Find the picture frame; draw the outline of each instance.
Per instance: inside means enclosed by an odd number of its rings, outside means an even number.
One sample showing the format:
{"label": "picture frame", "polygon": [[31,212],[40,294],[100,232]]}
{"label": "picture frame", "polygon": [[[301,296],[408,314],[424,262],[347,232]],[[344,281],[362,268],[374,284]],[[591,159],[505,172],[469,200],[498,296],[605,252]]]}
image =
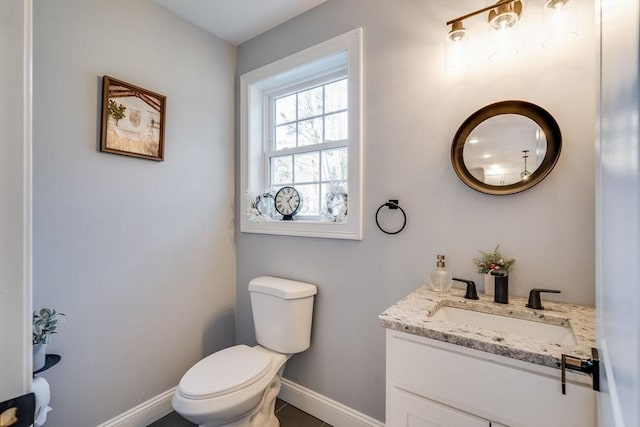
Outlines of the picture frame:
{"label": "picture frame", "polygon": [[158,161],[164,161],[164,133],[166,97],[162,95],[105,75],[103,81],[102,116],[100,151]]}
{"label": "picture frame", "polygon": [[0,427],[31,427],[34,422],[36,406],[35,404],[36,398],[33,392],[6,401],[0,402]]}

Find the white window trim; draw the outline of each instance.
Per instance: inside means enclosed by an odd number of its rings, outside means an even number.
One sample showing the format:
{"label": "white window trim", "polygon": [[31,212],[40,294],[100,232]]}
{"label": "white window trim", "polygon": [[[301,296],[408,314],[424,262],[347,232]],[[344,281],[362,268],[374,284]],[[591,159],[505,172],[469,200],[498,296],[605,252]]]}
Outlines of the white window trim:
{"label": "white window trim", "polygon": [[[240,76],[240,143],[240,232],[360,240],[362,239],[362,140],[361,119],[362,51],[362,28],[354,30],[247,73]],[[347,59],[347,76],[349,83],[348,90],[349,150],[348,165],[349,211],[347,223],[334,223],[301,220],[291,221],[251,221],[247,213],[249,208],[246,193],[259,194],[264,191],[265,168],[263,154],[264,132],[263,128],[264,110],[264,97],[277,83],[273,77],[281,75],[286,76],[288,81],[293,81],[299,76],[309,75],[309,70],[316,66],[318,61],[325,58],[342,56],[346,53]],[[325,64],[321,71],[334,72]]]}

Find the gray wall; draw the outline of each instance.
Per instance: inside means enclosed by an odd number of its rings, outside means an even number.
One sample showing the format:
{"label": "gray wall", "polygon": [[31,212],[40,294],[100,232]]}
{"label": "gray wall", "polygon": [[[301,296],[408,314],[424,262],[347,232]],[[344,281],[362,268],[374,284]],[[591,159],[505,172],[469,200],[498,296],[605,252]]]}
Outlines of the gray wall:
{"label": "gray wall", "polygon": [[[62,363],[44,375],[51,383],[53,398],[48,427],[93,427],[176,385],[185,371],[203,356],[234,343],[235,267],[233,224],[233,124],[235,48],[197,28],[149,1],[62,1],[40,0],[35,3],[34,136],[34,307],[52,306],[66,313],[68,318],[52,341],[51,350],[62,355]],[[101,76],[106,74],[167,96],[165,162],[158,162],[97,152],[100,126]]]}
{"label": "gray wall", "polygon": [[29,391],[30,385],[31,354],[30,337],[31,322],[30,249],[30,224],[28,220],[30,209],[30,191],[29,144],[25,144],[25,129],[29,129],[29,117],[23,108],[30,105],[23,92],[26,68],[24,62],[25,50],[24,23],[30,21],[29,16],[25,22],[25,2],[18,0],[0,1],[0,91],[2,95],[0,103],[0,343],[0,402]]}
{"label": "gray wall", "polygon": [[[253,329],[247,284],[253,277],[268,274],[316,283],[319,288],[315,309],[311,349],[290,359],[284,377],[378,419],[384,420],[385,351],[384,332],[376,320],[379,313],[425,282],[439,252],[447,255],[448,268],[458,276],[483,282],[471,259],[500,243],[503,253],[517,259],[510,283],[512,294],[525,295],[531,287],[544,286],[563,290],[555,300],[594,305],[594,141],[596,68],[592,2],[580,2],[581,32],[572,49],[558,52],[539,49],[535,28],[526,27],[536,21],[540,2],[527,3],[521,40],[527,48],[512,62],[501,65],[484,62],[463,76],[443,73],[445,21],[478,8],[478,1],[330,0],[324,4],[237,47],[238,75],[360,26],[364,32],[364,121],[364,238],[361,242],[237,233],[237,342],[254,343]],[[563,153],[555,169],[543,182],[525,193],[500,197],[483,195],[463,185],[450,166],[450,141],[464,119],[483,106],[504,99],[522,99],[546,108],[560,124],[564,139]],[[409,217],[406,229],[394,237],[378,231],[373,218],[376,208],[390,198],[397,198]],[[243,189],[237,189],[236,198],[243,194]]]}

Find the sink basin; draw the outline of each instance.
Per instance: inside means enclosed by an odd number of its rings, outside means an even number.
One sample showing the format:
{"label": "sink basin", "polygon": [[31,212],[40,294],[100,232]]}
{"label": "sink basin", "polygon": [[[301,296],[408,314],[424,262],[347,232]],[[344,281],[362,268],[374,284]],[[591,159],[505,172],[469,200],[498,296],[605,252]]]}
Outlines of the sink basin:
{"label": "sink basin", "polygon": [[555,343],[565,345],[577,345],[577,341],[572,329],[567,327],[532,321],[486,313],[452,307],[440,307],[432,317],[432,319],[453,323],[472,326],[485,329],[528,338],[548,343]]}

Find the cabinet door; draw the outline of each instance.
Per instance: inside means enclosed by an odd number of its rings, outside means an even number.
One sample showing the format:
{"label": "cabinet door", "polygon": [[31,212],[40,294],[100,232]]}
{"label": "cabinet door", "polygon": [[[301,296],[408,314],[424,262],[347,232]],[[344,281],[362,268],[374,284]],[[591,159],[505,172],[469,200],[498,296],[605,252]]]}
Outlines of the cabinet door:
{"label": "cabinet door", "polygon": [[454,409],[449,407],[395,388],[389,388],[387,397],[388,401],[388,406],[386,425],[396,427],[491,427],[491,422]]}
{"label": "cabinet door", "polygon": [[[530,427],[596,427],[595,406],[595,393],[590,387],[569,383],[566,395],[561,394],[559,370],[544,368],[554,372],[534,373],[535,364],[525,369],[508,365],[496,356],[463,347],[395,331],[388,337],[387,358],[387,382],[390,388],[398,388],[472,414],[482,414],[488,418],[499,419],[507,426]],[[531,401],[544,410],[537,412],[535,418],[522,415],[531,413]]]}

